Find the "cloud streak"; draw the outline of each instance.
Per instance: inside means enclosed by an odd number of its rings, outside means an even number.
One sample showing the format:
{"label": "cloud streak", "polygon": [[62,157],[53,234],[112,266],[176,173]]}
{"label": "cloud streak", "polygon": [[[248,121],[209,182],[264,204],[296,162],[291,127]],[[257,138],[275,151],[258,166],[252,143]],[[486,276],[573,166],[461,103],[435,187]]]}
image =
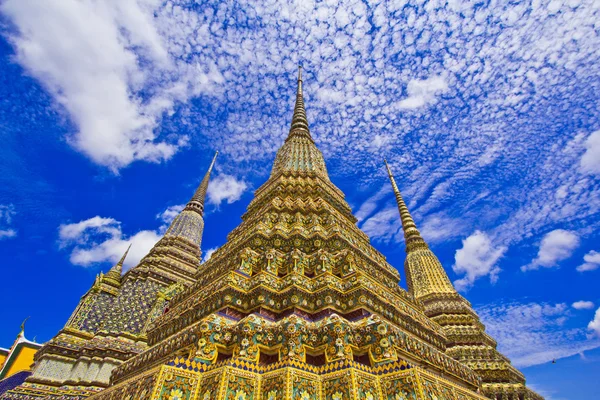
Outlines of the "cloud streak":
{"label": "cloud streak", "polygon": [[11,227],[13,218],[16,214],[14,205],[10,204],[6,205],[0,203],[0,240],[15,238],[17,235],[17,231]]}
{"label": "cloud streak", "polygon": [[577,271],[582,272],[593,271],[600,268],[600,253],[594,250],[588,252],[584,257],[584,263],[580,265],[576,268]]}
{"label": "cloud streak", "polygon": [[590,136],[586,139],[585,146],[586,150],[581,159],[580,165],[583,171],[588,173],[595,174],[600,174],[600,131],[596,131],[588,135]]}
{"label": "cloud streak", "polygon": [[594,303],[590,301],[577,301],[572,304],[572,306],[574,309],[581,310],[593,309],[594,307]]}
{"label": "cloud streak", "polygon": [[[477,308],[477,312],[486,326],[488,333],[498,341],[500,351],[509,357],[517,367],[525,367],[545,363],[552,360],[571,356],[600,346],[600,340],[587,338],[586,328],[570,328],[566,326],[572,317],[566,304],[528,303],[505,303],[503,304],[492,304]],[[514,326],[519,326],[519,335],[514,334]]]}

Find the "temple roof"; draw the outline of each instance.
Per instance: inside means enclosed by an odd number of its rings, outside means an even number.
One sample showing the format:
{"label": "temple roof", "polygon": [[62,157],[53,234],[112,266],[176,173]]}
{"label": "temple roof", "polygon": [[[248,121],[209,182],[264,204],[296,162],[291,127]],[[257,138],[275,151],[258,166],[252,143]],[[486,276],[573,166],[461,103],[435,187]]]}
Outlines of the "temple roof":
{"label": "temple roof", "polygon": [[33,361],[33,356],[38,349],[43,345],[26,339],[24,332],[24,321],[21,326],[21,330],[10,349],[1,349],[3,352],[6,351],[6,356],[3,362],[0,366],[0,379],[6,378],[20,371],[26,370],[28,371]]}

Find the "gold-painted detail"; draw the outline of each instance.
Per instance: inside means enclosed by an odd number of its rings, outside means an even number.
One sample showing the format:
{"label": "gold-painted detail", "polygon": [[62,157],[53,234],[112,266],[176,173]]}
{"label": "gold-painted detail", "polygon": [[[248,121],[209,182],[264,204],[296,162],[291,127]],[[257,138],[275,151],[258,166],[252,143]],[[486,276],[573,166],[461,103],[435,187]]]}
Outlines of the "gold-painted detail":
{"label": "gold-painted detail", "polygon": [[499,399],[543,399],[539,395],[527,388],[523,374],[512,366],[509,359],[496,350],[497,342],[485,332],[485,327],[467,300],[457,293],[439,260],[421,236],[401,194],[389,166],[385,160],[386,166],[398,207],[404,233],[406,248],[405,270],[409,291],[419,303],[423,305],[424,314],[442,327],[446,340],[446,354],[452,357],[477,373],[481,380],[483,393],[494,400]]}
{"label": "gold-painted detail", "polygon": [[[97,400],[149,399],[180,400],[386,399],[391,400],[470,400],[490,398],[506,400],[540,400],[539,396],[525,387],[522,375],[495,348],[496,342],[489,336],[468,302],[457,293],[440,263],[420,235],[389,170],[404,229],[407,246],[406,270],[409,293],[399,286],[400,275],[371,244],[369,238],[359,228],[343,193],[330,181],[324,160],[311,135],[303,99],[302,76],[300,69],[294,111],[288,136],[276,156],[269,179],[256,191],[239,226],[228,235],[227,242],[200,266],[200,243],[203,227],[203,204],[212,165],[193,198],[146,257],[120,279],[114,271],[102,277],[81,303],[66,327],[41,350],[32,379],[2,399],[68,398],[66,392]],[[111,379],[97,380],[103,370]]]}

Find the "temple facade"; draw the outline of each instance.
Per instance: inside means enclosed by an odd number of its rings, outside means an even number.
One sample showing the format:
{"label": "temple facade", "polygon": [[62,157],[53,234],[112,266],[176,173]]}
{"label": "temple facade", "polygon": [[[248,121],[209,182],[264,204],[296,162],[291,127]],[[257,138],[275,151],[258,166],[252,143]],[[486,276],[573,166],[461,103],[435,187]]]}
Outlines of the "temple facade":
{"label": "temple facade", "polygon": [[31,368],[34,362],[34,357],[36,353],[43,345],[30,340],[25,337],[25,320],[21,326],[21,330],[10,348],[0,348],[0,397],[7,391],[12,389],[22,384],[31,374]]}
{"label": "temple facade", "polygon": [[543,398],[526,387],[524,377],[497,349],[469,302],[457,293],[439,261],[421,237],[388,167],[405,234],[407,291],[399,287],[400,273],[372,246],[367,235],[360,230],[342,192],[330,180],[324,160],[311,135],[304,105],[300,70],[290,133],[277,153],[269,178],[256,192],[240,224],[207,262],[200,264],[204,198],[212,165],[193,198],[149,254],[135,267],[121,277],[122,261],[99,279],[81,301],[65,328],[38,353],[32,377],[1,399],[30,399],[45,398],[109,400],[150,399],[173,400],[387,399],[392,400],[537,400]]}

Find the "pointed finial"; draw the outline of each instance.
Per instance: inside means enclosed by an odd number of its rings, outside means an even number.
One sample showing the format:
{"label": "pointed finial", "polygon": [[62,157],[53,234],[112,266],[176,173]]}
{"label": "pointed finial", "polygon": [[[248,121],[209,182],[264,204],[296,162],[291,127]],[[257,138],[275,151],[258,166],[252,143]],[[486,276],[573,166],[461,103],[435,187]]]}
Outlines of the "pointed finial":
{"label": "pointed finial", "polygon": [[132,244],[130,243],[127,249],[122,256],[118,262],[103,276],[101,272],[100,280],[103,282],[110,283],[114,286],[120,286],[123,266],[124,263]]}
{"label": "pointed finial", "polygon": [[125,260],[132,245],[132,243],[130,243],[127,249],[117,264],[118,265],[123,266]]}
{"label": "pointed finial", "polygon": [[393,178],[393,176],[390,168],[387,162],[386,158],[383,158],[384,163],[386,167],[388,174],[389,177],[392,178]]}
{"label": "pointed finial", "polygon": [[297,92],[296,96],[296,100],[290,131],[288,138],[295,134],[306,135],[311,139],[304,103],[303,96],[302,81],[302,66],[299,66],[298,69]]}
{"label": "pointed finial", "polygon": [[189,203],[187,204],[186,209],[191,210],[198,212],[203,216],[204,206],[204,202],[206,197],[210,176],[210,175],[215,164],[218,153],[218,151],[216,151],[214,156],[208,169],[205,175],[195,193]]}
{"label": "pointed finial", "polygon": [[30,319],[30,316],[29,316],[25,318],[20,326],[21,333],[23,333],[25,328],[25,325],[28,319]]}
{"label": "pointed finial", "polygon": [[219,152],[217,151],[215,151],[215,155],[214,155],[208,170],[208,172],[209,174],[212,170],[215,164],[216,160],[217,157]]}
{"label": "pointed finial", "polygon": [[400,215],[405,238],[406,250],[407,253],[416,248],[429,248],[421,236],[412,217],[409,212],[408,208],[402,197],[393,175],[390,167],[385,158],[384,161],[397,203]]}

